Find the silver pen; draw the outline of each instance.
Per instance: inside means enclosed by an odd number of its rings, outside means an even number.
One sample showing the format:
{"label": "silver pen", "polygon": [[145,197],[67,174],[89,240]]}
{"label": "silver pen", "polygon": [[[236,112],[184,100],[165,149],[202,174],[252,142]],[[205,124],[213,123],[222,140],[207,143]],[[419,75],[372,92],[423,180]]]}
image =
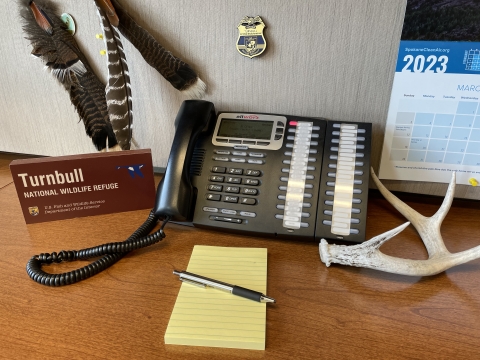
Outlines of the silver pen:
{"label": "silver pen", "polygon": [[178,275],[180,280],[187,283],[202,287],[211,287],[231,293],[231,294],[259,302],[266,303],[275,303],[276,300],[263,294],[259,292],[247,289],[239,286],[233,285],[216,280],[191,273],[184,271],[180,271],[174,270],[172,274]]}

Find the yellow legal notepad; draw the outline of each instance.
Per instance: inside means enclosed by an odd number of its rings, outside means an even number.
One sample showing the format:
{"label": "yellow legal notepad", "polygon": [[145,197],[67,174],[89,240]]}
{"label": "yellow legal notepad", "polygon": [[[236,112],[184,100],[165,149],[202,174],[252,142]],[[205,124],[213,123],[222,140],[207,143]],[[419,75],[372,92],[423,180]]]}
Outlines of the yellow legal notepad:
{"label": "yellow legal notepad", "polygon": [[[266,304],[257,302],[237,296],[212,288],[202,288],[191,284],[182,283],[165,335],[165,344],[171,344],[235,348],[265,350],[266,309]],[[267,256],[267,249],[257,248],[237,248],[205,246],[195,246],[188,266],[187,271],[217,280],[261,292],[266,294]]]}

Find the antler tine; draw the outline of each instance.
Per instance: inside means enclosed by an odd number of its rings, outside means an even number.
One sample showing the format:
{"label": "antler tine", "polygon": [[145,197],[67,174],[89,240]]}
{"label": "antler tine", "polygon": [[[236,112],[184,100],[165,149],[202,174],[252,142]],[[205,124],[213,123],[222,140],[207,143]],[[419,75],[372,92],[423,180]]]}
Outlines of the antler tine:
{"label": "antler tine", "polygon": [[370,169],[372,178],[377,187],[380,192],[390,204],[394,206],[399,212],[415,226],[415,222],[417,222],[421,219],[425,219],[425,217],[413,209],[402,201],[397,197],[390,192],[380,181],[374,172],[373,168]]}
{"label": "antler tine", "polygon": [[456,173],[454,172],[453,171],[452,175],[444,200],[441,206],[437,212],[432,217],[432,219],[435,219],[441,223],[442,223],[448,212],[450,208],[454,198],[456,182]]}
{"label": "antler tine", "polygon": [[442,205],[435,215],[431,217],[425,217],[407,205],[390,192],[380,181],[373,170],[371,169],[372,178],[382,194],[401,214],[409,220],[416,229],[420,236],[426,248],[430,258],[449,253],[444,244],[440,231],[440,226],[448,211],[452,202],[455,183],[455,177],[453,176],[444,201]]}

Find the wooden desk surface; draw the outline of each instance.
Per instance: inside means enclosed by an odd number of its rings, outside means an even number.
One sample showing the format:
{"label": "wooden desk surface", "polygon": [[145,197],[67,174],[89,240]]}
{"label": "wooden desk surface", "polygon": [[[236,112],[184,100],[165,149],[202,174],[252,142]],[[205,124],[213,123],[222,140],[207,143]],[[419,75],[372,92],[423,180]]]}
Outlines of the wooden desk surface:
{"label": "wooden desk surface", "polygon": [[[434,277],[405,277],[364,269],[333,265],[328,268],[319,260],[318,244],[240,236],[169,224],[165,227],[167,236],[162,243],[131,253],[108,270],[84,282],[60,288],[41,286],[29,279],[24,267],[31,256],[44,252],[84,248],[102,243],[122,240],[132,233],[147,217],[148,210],[39,224],[26,226],[22,214],[8,167],[13,156],[2,154],[0,158],[0,358],[13,359],[53,358],[60,359],[188,359],[197,358],[220,359],[230,358],[237,359],[275,358],[282,359],[323,359],[470,358],[480,358],[480,259],[449,270]],[[255,351],[165,345],[163,338],[180,286],[178,278],[172,275],[172,269],[185,269],[195,244],[244,247],[268,247],[268,295],[277,299],[277,304],[267,307],[266,351]],[[442,225],[442,234],[448,250],[456,252],[480,245],[480,202],[457,200]],[[369,201],[367,235],[369,239],[406,221],[378,194],[372,193]],[[394,256],[426,260],[427,254],[414,228],[410,227],[382,247],[382,251]],[[427,217],[435,213],[442,199],[407,196],[408,203]],[[74,268],[69,264],[51,265],[49,271],[65,271]]]}

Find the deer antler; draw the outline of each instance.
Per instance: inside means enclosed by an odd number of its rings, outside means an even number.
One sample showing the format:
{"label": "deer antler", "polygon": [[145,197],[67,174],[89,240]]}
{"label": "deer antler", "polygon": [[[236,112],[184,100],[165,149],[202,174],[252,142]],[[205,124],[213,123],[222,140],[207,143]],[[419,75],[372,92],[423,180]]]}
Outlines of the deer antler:
{"label": "deer antler", "polygon": [[[454,266],[462,264],[480,257],[480,246],[475,247],[458,253],[450,253],[446,248],[440,232],[441,225],[453,201],[455,186],[455,173],[453,173],[445,198],[439,210],[431,217],[425,217],[407,205],[390,192],[380,181],[371,168],[372,178],[382,195],[406,218],[410,221],[394,229],[373,238],[361,244],[352,246],[330,245],[323,238],[319,246],[321,261],[328,266],[332,263],[369,268],[397,274],[416,276],[426,276],[438,274]],[[427,250],[429,256],[428,260],[415,260],[392,257],[384,254],[379,250],[380,246],[408,226],[410,222],[417,230]]]}

